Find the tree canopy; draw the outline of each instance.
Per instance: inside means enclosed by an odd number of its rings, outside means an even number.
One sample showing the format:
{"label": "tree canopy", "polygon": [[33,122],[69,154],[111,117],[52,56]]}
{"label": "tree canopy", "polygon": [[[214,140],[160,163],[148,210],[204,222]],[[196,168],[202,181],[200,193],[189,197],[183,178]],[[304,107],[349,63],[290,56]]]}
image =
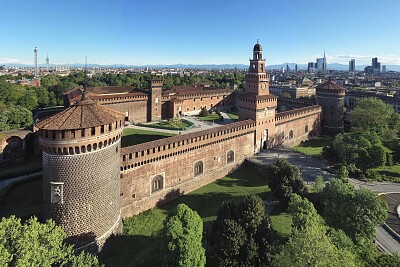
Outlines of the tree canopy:
{"label": "tree canopy", "polygon": [[206,260],[205,255],[205,251],[202,245],[202,240],[203,222],[200,216],[194,211],[184,204],[179,204],[175,209],[172,214],[169,215],[165,222],[164,232],[166,243],[164,259],[167,266],[191,266],[198,267],[205,266]]}
{"label": "tree canopy", "polygon": [[350,118],[351,126],[357,130],[364,132],[374,132],[376,133],[385,140],[389,139],[393,139],[396,135],[400,128],[400,115],[389,105],[385,103],[381,100],[377,98],[371,97],[366,98],[362,98],[357,100],[357,104],[355,108],[350,112]]}
{"label": "tree canopy", "polygon": [[365,238],[372,241],[375,236],[376,226],[383,223],[387,217],[387,203],[379,198],[376,194],[366,189],[355,190],[354,186],[342,179],[336,179],[334,178],[326,185],[323,191],[324,217],[328,225],[337,229],[341,229],[350,237],[355,241],[359,238]]}
{"label": "tree canopy", "polygon": [[270,180],[270,186],[272,191],[274,195],[283,200],[289,200],[289,199],[293,193],[302,194],[304,190],[304,186],[302,177],[301,177],[299,168],[291,164],[284,158],[279,158],[276,162],[268,167],[267,172],[268,176]]}
{"label": "tree canopy", "polygon": [[36,218],[32,218],[21,224],[21,220],[12,216],[8,218],[3,217],[0,223],[0,265],[3,266],[89,266],[99,266],[99,262],[96,257],[83,251],[78,255],[74,254],[72,246],[64,243],[63,241],[67,236],[61,227],[55,225],[53,221],[49,220],[44,224],[40,223]]}

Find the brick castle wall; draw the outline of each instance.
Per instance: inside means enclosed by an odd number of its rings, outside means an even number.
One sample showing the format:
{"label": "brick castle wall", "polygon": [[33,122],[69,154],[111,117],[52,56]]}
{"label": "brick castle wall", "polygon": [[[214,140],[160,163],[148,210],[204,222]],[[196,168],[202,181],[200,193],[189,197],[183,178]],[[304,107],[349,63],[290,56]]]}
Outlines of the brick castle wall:
{"label": "brick castle wall", "polygon": [[271,142],[275,147],[283,146],[286,147],[291,147],[299,144],[303,141],[308,140],[320,134],[321,127],[320,123],[321,117],[321,106],[315,105],[314,106],[278,113],[276,115],[276,119],[275,134]]}
{"label": "brick castle wall", "polygon": [[[245,121],[195,133],[180,136],[176,136],[123,149],[123,165],[121,173],[121,207],[122,217],[131,216],[159,205],[196,189],[227,175],[241,165],[244,159],[254,154],[254,137],[255,125],[253,121]],[[163,186],[158,190],[154,190],[153,182],[155,177],[160,177]],[[196,166],[199,162],[203,163],[201,174],[196,175]],[[234,156],[229,158],[228,153],[232,156],[232,151]]]}
{"label": "brick castle wall", "polygon": [[[120,200],[120,181],[119,177],[120,167],[120,139],[112,145],[90,152],[74,155],[52,155],[43,151],[43,174],[44,212],[45,218],[53,218],[58,225],[62,225],[69,238],[78,248],[81,246],[96,245],[100,247],[103,243],[111,234],[121,231]],[[50,182],[59,182],[63,183],[63,198],[62,203],[55,204],[51,202],[51,186]]]}

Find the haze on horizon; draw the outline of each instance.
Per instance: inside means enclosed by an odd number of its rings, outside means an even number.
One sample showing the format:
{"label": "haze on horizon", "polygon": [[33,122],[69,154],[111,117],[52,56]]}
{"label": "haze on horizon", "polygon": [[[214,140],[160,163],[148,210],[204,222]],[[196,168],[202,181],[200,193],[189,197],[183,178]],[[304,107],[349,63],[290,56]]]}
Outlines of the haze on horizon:
{"label": "haze on horizon", "polygon": [[79,1],[75,0],[59,2],[15,0],[2,2],[2,17],[0,41],[0,64],[33,64],[33,47],[39,47],[39,63],[43,64],[48,54],[51,64],[64,64],[83,63],[86,55],[91,64],[157,65],[162,64],[247,64],[254,44],[259,38],[268,65],[295,62],[301,64],[313,61],[318,57],[322,57],[325,48],[328,63],[338,63],[347,64],[351,58],[355,58],[358,64],[371,64],[371,57],[378,57],[382,64],[400,64],[400,17],[400,5],[396,0],[380,1],[367,0],[363,1],[320,1],[316,0],[294,1],[217,1],[213,0],[193,1],[178,0],[174,1],[130,1],[126,0],[108,1]]}

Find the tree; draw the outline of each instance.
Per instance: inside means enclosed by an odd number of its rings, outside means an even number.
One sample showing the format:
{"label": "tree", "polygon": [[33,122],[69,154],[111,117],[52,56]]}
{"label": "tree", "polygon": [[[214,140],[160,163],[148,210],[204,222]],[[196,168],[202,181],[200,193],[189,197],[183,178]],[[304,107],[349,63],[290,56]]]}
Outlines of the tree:
{"label": "tree", "polygon": [[384,222],[387,217],[387,203],[379,198],[375,193],[365,189],[355,190],[354,186],[340,179],[332,179],[325,187],[323,191],[324,217],[328,225],[337,229],[341,229],[350,237],[355,241],[359,237],[371,240],[375,237],[376,225]]}
{"label": "tree", "polygon": [[63,241],[66,235],[61,227],[55,225],[53,221],[49,220],[44,224],[40,223],[35,217],[31,218],[22,224],[20,219],[13,216],[7,218],[3,217],[0,223],[0,265],[3,266],[99,266],[98,259],[94,256],[85,252],[81,252],[78,256],[74,254],[72,245],[66,245]]}
{"label": "tree", "polygon": [[349,177],[349,173],[346,166],[342,165],[344,166],[341,166],[338,174],[338,179],[345,180],[347,180]]}
{"label": "tree", "polygon": [[260,197],[253,195],[248,195],[240,203],[236,204],[231,201],[224,202],[218,210],[216,219],[213,223],[211,235],[211,240],[212,249],[221,266],[269,266],[272,261],[272,257],[274,250],[272,243],[272,233],[268,215],[266,213],[264,203]]}
{"label": "tree", "polygon": [[4,107],[0,109],[0,131],[2,131],[19,128],[29,126],[33,124],[32,112],[25,108],[26,107],[18,106],[7,106],[9,107]]}
{"label": "tree", "polygon": [[296,229],[296,230],[300,231],[310,226],[310,225],[314,225],[319,223],[319,216],[316,210],[311,202],[305,199],[294,193],[291,197],[289,204],[288,211],[292,216],[292,229]]}
{"label": "tree", "polygon": [[201,117],[204,117],[209,115],[209,113],[207,109],[208,108],[203,107],[199,113],[200,118]]}
{"label": "tree", "polygon": [[293,193],[289,206],[289,211],[293,219],[292,230],[292,234],[289,240],[283,247],[281,252],[276,256],[275,263],[276,266],[336,266],[357,266],[356,257],[347,247],[343,247],[337,246],[331,236],[326,233],[325,228],[319,221],[319,216],[311,202]]}
{"label": "tree", "polygon": [[388,105],[381,100],[377,98],[370,97],[368,98],[362,98],[357,101],[357,105],[350,113],[350,120],[352,127],[362,132],[366,132],[369,131],[377,133],[383,140],[388,140],[392,139],[395,134],[400,128],[400,116],[394,110],[390,105]]}
{"label": "tree", "polygon": [[319,193],[320,192],[323,190],[325,183],[324,185],[324,180],[323,176],[319,175],[315,178],[315,180],[313,186],[315,192]]}
{"label": "tree", "polygon": [[302,194],[304,190],[303,180],[300,175],[300,171],[298,167],[290,164],[287,160],[283,158],[279,158],[276,162],[268,167],[267,172],[271,182],[270,184],[273,194],[279,198],[283,200],[288,201],[290,197],[293,193]]}
{"label": "tree", "polygon": [[205,251],[202,245],[202,239],[203,223],[201,217],[194,211],[184,204],[179,204],[173,212],[173,213],[169,215],[165,222],[164,229],[164,234],[166,242],[165,257],[166,266],[205,266],[206,260],[205,255]]}

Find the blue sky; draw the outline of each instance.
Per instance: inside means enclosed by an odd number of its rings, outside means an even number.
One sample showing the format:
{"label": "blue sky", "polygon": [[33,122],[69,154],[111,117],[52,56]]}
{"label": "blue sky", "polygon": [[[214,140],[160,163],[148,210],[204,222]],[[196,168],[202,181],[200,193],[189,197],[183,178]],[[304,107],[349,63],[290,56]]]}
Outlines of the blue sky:
{"label": "blue sky", "polygon": [[275,64],[287,62],[306,63],[322,56],[325,48],[329,63],[337,62],[346,64],[350,58],[356,58],[358,64],[370,64],[371,56],[377,56],[383,64],[400,64],[400,2],[396,0],[384,1],[362,0],[288,0],[284,1],[258,0],[223,1],[217,0],[184,0],[126,1],[84,0],[52,1],[48,0],[26,1],[16,0],[10,1],[0,0],[0,63],[33,63],[33,47],[39,47],[39,63],[44,63],[48,53],[51,63],[83,63],[86,55],[89,63],[108,64],[115,63],[141,65],[187,63],[185,64],[236,63],[247,64],[254,44],[258,38],[263,46],[267,64]]}

